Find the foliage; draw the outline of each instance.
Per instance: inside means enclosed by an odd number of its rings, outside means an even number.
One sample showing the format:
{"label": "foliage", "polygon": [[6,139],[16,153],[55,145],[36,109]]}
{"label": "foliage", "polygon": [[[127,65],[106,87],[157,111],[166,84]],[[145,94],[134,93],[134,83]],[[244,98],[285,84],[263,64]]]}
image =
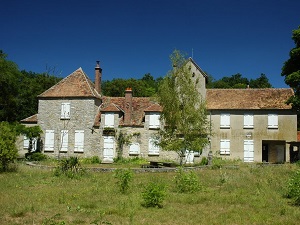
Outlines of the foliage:
{"label": "foliage", "polygon": [[0,122],[0,171],[8,171],[9,167],[10,164],[14,162],[17,158],[18,154],[18,151],[15,143],[18,134],[16,130],[14,125],[12,125],[7,122]]}
{"label": "foliage", "polygon": [[156,144],[160,146],[163,150],[172,151],[176,151],[180,157],[180,164],[182,164],[186,150],[190,150],[202,152],[203,147],[208,144],[209,125],[207,117],[207,113],[204,100],[198,90],[198,84],[192,81],[192,75],[187,65],[188,61],[184,57],[178,50],[175,50],[171,56],[171,61],[174,66],[173,70],[169,72],[160,84],[158,94],[159,102],[163,109],[161,116],[161,120],[166,124],[159,132],[156,138]]}
{"label": "foliage", "polygon": [[143,203],[141,204],[145,207],[155,207],[162,208],[163,206],[163,202],[166,196],[166,186],[162,183],[158,181],[151,181],[145,186],[143,191],[142,192]]}
{"label": "foliage", "polygon": [[25,127],[27,126],[21,125],[20,124],[21,129],[20,127],[21,131],[20,132],[29,139],[28,153],[26,154],[25,155],[26,158],[30,157],[33,147],[33,140],[36,139],[37,139],[38,143],[37,147],[36,152],[41,152],[41,148],[40,137],[43,132],[39,126]]}
{"label": "foliage", "polygon": [[80,162],[84,164],[100,164],[101,162],[100,158],[97,156],[93,156],[89,158],[84,158],[80,159]]}
{"label": "foliage", "polygon": [[288,182],[287,191],[286,197],[287,195],[287,197],[292,199],[293,200],[295,205],[300,205],[300,170],[298,169],[297,171],[292,174]]}
{"label": "foliage", "polygon": [[33,152],[33,153],[27,156],[26,158],[30,161],[43,161],[48,159],[48,156],[42,153],[38,152]]}
{"label": "foliage", "polygon": [[123,158],[115,158],[114,161],[115,164],[121,164],[130,165],[128,164],[138,165],[143,164],[148,162],[145,158],[135,157],[129,158],[125,158],[121,157]]}
{"label": "foliage", "polygon": [[131,142],[132,135],[130,135],[122,131],[118,131],[120,132],[118,133],[116,138],[117,142],[117,159],[120,160],[123,156],[123,151],[124,145],[129,145]]}
{"label": "foliage", "polygon": [[114,177],[118,179],[117,183],[120,189],[121,193],[125,194],[128,190],[130,186],[130,183],[133,177],[133,173],[131,169],[116,169],[115,172]]}
{"label": "foliage", "polygon": [[200,182],[198,177],[194,171],[186,171],[181,167],[180,167],[176,174],[176,175],[174,178],[176,187],[176,191],[180,193],[192,193],[196,192],[200,190]]}
{"label": "foliage", "polygon": [[[295,47],[290,50],[289,56],[290,58],[286,61],[285,61],[283,66],[281,75],[286,77],[285,78],[285,83],[291,87],[294,91],[294,95],[290,97],[290,98],[287,102],[287,104],[291,104],[293,108],[294,109],[298,111],[300,110],[300,27],[299,25],[298,29],[293,30],[292,38],[295,44]],[[298,127],[300,126],[298,123]]]}
{"label": "foliage", "polygon": [[72,157],[66,158],[59,161],[58,165],[55,170],[54,173],[56,176],[65,175],[70,178],[75,178],[84,174],[85,170],[81,167],[80,162],[78,157]]}

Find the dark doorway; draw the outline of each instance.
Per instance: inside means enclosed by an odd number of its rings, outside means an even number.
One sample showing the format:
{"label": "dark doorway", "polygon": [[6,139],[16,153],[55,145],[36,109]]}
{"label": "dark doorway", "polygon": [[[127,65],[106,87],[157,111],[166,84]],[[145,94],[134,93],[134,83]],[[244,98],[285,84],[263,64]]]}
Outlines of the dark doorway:
{"label": "dark doorway", "polygon": [[268,157],[269,149],[267,148],[269,148],[268,144],[263,144],[262,147],[262,162],[268,162]]}

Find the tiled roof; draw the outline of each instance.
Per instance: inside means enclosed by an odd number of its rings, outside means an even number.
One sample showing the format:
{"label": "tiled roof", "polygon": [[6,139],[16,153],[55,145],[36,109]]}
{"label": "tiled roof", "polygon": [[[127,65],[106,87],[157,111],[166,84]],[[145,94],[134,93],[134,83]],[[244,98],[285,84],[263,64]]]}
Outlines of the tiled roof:
{"label": "tiled roof", "polygon": [[291,109],[291,106],[284,103],[294,94],[292,89],[286,88],[278,88],[254,89],[248,88],[250,89],[207,89],[206,95],[207,109],[260,109]]}
{"label": "tiled roof", "polygon": [[36,114],[34,115],[33,115],[22,120],[21,119],[21,123],[37,123],[38,119],[37,118],[37,114]]}
{"label": "tiled roof", "polygon": [[[145,115],[145,111],[161,111],[161,107],[156,103],[149,98],[147,97],[132,97],[132,112],[131,123],[127,125],[136,126],[140,126],[143,124],[143,120]],[[122,112],[123,116],[120,120],[120,125],[124,125],[124,119],[123,121],[125,110],[125,97],[103,97],[102,100],[103,101],[98,111],[98,115],[96,115],[96,117],[95,126],[99,126],[99,120],[101,117],[101,112],[109,111],[114,112],[118,111]]]}
{"label": "tiled roof", "polygon": [[54,97],[54,98],[59,97],[59,98],[64,97],[92,97],[99,98],[101,97],[99,93],[95,90],[94,84],[92,82],[84,72],[81,67],[62,80],[58,83],[47,90],[37,97],[43,98]]}

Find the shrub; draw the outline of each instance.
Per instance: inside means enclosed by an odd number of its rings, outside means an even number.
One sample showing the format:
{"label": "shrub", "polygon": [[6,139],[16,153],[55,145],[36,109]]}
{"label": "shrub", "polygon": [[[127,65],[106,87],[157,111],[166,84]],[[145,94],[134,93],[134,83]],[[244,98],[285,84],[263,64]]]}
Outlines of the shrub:
{"label": "shrub", "polygon": [[99,157],[97,156],[93,156],[90,158],[82,158],[80,161],[84,164],[97,164],[101,163],[101,161]]}
{"label": "shrub", "polygon": [[287,197],[292,199],[293,200],[295,205],[300,205],[300,170],[297,170],[290,178],[288,182],[287,193]]}
{"label": "shrub", "polygon": [[115,172],[114,176],[118,179],[117,183],[122,193],[126,193],[129,188],[130,184],[131,179],[132,181],[133,176],[133,172],[129,169],[117,169]]}
{"label": "shrub", "polygon": [[146,186],[142,192],[143,203],[141,204],[145,207],[155,207],[162,208],[163,206],[163,202],[165,198],[166,194],[166,187],[165,185],[161,183],[156,181],[152,181]]}
{"label": "shrub", "polygon": [[75,178],[76,176],[80,176],[84,174],[84,170],[81,166],[78,157],[72,157],[64,159],[63,159],[59,161],[57,168],[55,170],[55,175],[58,176],[63,174],[70,178]]}
{"label": "shrub", "polygon": [[26,159],[28,159],[30,161],[43,161],[49,158],[44,154],[39,152],[33,152],[31,153],[26,153],[25,155]]}
{"label": "shrub", "polygon": [[202,157],[200,164],[201,165],[208,165],[208,161],[207,157]]}
{"label": "shrub", "polygon": [[184,171],[183,168],[179,168],[176,175],[174,179],[175,179],[176,191],[177,191],[181,193],[192,193],[197,191],[200,190],[200,183],[199,179],[194,171]]}

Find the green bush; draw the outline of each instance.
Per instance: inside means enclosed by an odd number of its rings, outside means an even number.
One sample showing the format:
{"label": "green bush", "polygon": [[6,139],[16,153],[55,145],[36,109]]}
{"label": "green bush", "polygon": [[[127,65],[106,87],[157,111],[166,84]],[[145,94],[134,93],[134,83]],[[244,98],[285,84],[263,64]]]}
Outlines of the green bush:
{"label": "green bush", "polygon": [[31,153],[26,155],[26,158],[30,161],[43,161],[49,158],[44,154],[39,152],[33,152]]}
{"label": "green bush", "polygon": [[180,167],[175,176],[175,183],[176,187],[175,188],[177,192],[182,193],[192,193],[200,190],[200,182],[198,177],[194,171],[184,171],[184,169]]}
{"label": "green bush", "polygon": [[84,164],[100,164],[101,162],[100,158],[97,156],[93,156],[89,158],[84,158],[80,159],[80,162]]}
{"label": "green bush", "polygon": [[208,165],[208,161],[207,157],[202,157],[200,164],[201,165]]}
{"label": "green bush", "polygon": [[133,172],[129,169],[116,169],[115,172],[114,176],[118,179],[117,183],[122,193],[126,193],[130,186],[130,183],[133,177]]}
{"label": "green bush", "polygon": [[71,157],[69,158],[63,159],[59,161],[58,165],[54,172],[54,173],[56,176],[65,175],[70,178],[74,178],[82,175],[86,172],[85,171],[81,166],[78,157]]}
{"label": "green bush", "polygon": [[293,200],[295,205],[300,205],[300,170],[298,170],[293,174],[292,174],[288,182],[287,193],[287,197],[292,199]]}
{"label": "green bush", "polygon": [[147,207],[155,207],[162,208],[163,206],[163,202],[165,198],[166,194],[166,186],[163,184],[159,182],[155,181],[151,181],[148,185],[147,184],[142,192],[142,196],[143,200],[142,206]]}

